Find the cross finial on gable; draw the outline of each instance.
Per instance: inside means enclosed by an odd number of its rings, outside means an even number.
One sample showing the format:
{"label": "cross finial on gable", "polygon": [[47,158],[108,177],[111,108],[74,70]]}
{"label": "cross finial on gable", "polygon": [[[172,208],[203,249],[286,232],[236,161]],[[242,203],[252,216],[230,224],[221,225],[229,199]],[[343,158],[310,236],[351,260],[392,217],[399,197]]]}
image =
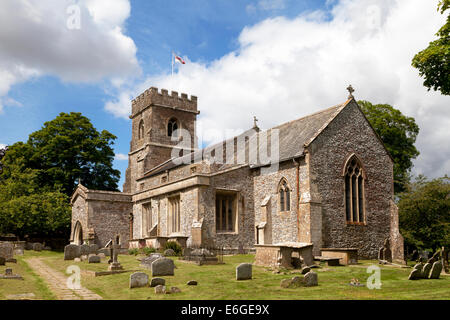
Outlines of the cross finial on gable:
{"label": "cross finial on gable", "polygon": [[353,89],[352,85],[349,85],[349,87],[347,87],[348,92],[349,90],[349,95],[348,97],[349,99],[354,98],[353,93],[354,91],[355,93],[354,87]]}
{"label": "cross finial on gable", "polygon": [[254,128],[258,128],[257,123],[259,121],[256,117],[255,115],[254,118]]}

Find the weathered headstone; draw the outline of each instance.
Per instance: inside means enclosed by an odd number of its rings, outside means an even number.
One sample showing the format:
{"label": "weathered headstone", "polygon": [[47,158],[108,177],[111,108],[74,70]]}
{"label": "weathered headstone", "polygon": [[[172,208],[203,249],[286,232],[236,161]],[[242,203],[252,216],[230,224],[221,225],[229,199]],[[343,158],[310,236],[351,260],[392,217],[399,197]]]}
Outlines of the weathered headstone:
{"label": "weathered headstone", "polygon": [[80,257],[82,261],[84,261],[88,260],[88,256],[87,255],[83,255]]}
{"label": "weathered headstone", "polygon": [[430,263],[426,263],[423,268],[422,272],[422,276],[424,279],[428,279],[430,274],[430,272],[432,268],[432,264]]}
{"label": "weathered headstone", "polygon": [[13,273],[11,268],[6,268],[5,271],[5,275],[7,276],[11,276]]}
{"label": "weathered headstone", "polygon": [[392,263],[392,252],[390,247],[390,243],[389,239],[386,239],[383,245],[384,246],[379,249],[378,260],[381,261],[386,261]]}
{"label": "weathered headstone", "polygon": [[199,284],[198,283],[196,280],[191,280],[187,282],[187,285],[191,286],[195,286]]}
{"label": "weathered headstone", "polygon": [[417,280],[422,278],[423,274],[423,264],[421,263],[419,263],[414,266],[414,267],[408,278],[408,280]]}
{"label": "weathered headstone", "polygon": [[159,253],[152,253],[147,257],[141,260],[141,264],[140,262],[141,267],[143,267],[151,270],[151,267],[152,263],[158,259],[163,258],[163,255]]}
{"label": "weathered headstone", "polygon": [[164,287],[165,283],[165,279],[161,278],[155,278],[157,277],[153,278],[152,278],[150,282],[150,287],[155,287],[159,285],[163,285]]}
{"label": "weathered headstone", "polygon": [[166,292],[166,287],[163,285],[159,285],[155,287],[155,293],[158,294],[165,294]]}
{"label": "weathered headstone", "polygon": [[151,267],[152,277],[158,276],[173,276],[174,274],[174,267],[175,267],[174,263],[171,259],[165,258],[160,258],[152,262]]}
{"label": "weathered headstone", "polygon": [[80,254],[83,255],[87,255],[85,256],[89,255],[90,251],[90,246],[86,244],[84,244],[80,246]]}
{"label": "weathered headstone", "polygon": [[172,256],[176,256],[175,251],[172,249],[166,249],[164,252],[164,256],[168,256],[166,257]]}
{"label": "weathered headstone", "polygon": [[129,283],[130,289],[133,288],[145,287],[149,285],[148,284],[149,278],[147,274],[142,272],[136,272],[132,274],[131,273]]}
{"label": "weathered headstone", "polygon": [[110,249],[108,248],[101,248],[100,250],[99,248],[97,252],[100,253],[98,254],[102,253],[106,256],[110,256]]}
{"label": "weathered headstone", "polygon": [[280,286],[283,288],[289,288],[292,282],[292,279],[283,279],[285,280],[281,280]]}
{"label": "weathered headstone", "polygon": [[6,259],[5,258],[0,256],[0,266],[4,266],[6,262]]}
{"label": "weathered headstone", "polygon": [[26,242],[25,246],[25,250],[33,250],[33,243],[30,242]]}
{"label": "weathered headstone", "polygon": [[293,278],[292,277],[290,287],[299,287],[303,285],[303,281],[302,277],[297,276]]}
{"label": "weathered headstone", "polygon": [[441,261],[437,261],[433,263],[433,264],[429,278],[432,279],[439,279],[440,275],[442,271],[443,266]]}
{"label": "weathered headstone", "polygon": [[106,257],[106,255],[105,254],[101,252],[101,253],[96,254],[102,259],[105,259]]}
{"label": "weathered headstone", "polygon": [[33,251],[35,251],[39,252],[43,250],[43,245],[40,243],[34,243],[33,246]]}
{"label": "weathered headstone", "polygon": [[88,258],[88,263],[99,263],[101,262],[101,258],[99,256],[95,255],[90,255]]}
{"label": "weathered headstone", "polygon": [[305,287],[318,286],[318,277],[317,273],[311,271],[304,275],[303,283]]}
{"label": "weathered headstone", "polygon": [[247,280],[252,279],[252,264],[248,263],[241,263],[240,265],[236,267],[236,280]]}
{"label": "weathered headstone", "polygon": [[81,258],[76,258],[75,257],[74,262],[81,262]]}
{"label": "weathered headstone", "polygon": [[89,246],[89,254],[97,254],[99,249],[99,246],[96,244],[92,244],[90,245]]}
{"label": "weathered headstone", "polygon": [[72,260],[76,258],[79,258],[81,254],[80,253],[80,248],[78,245],[70,244],[68,245],[66,245],[64,249],[64,260]]}
{"label": "weathered headstone", "polygon": [[0,243],[0,257],[2,257],[6,259],[7,260],[13,258],[13,253],[14,247],[12,243]]}

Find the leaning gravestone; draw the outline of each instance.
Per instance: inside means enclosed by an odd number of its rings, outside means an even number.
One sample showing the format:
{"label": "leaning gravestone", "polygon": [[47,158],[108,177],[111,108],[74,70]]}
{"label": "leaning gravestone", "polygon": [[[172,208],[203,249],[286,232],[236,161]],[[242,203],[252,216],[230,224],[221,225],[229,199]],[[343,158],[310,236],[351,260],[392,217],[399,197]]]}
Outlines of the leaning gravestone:
{"label": "leaning gravestone", "polygon": [[33,251],[37,251],[38,252],[42,251],[43,247],[44,246],[40,243],[34,243],[33,246]]}
{"label": "leaning gravestone", "polygon": [[72,260],[76,258],[79,258],[81,254],[80,253],[80,248],[78,245],[70,244],[68,245],[66,245],[64,249],[64,260]]}
{"label": "leaning gravestone", "polygon": [[99,263],[101,262],[101,258],[99,256],[95,255],[90,255],[88,258],[88,263]]}
{"label": "leaning gravestone", "polygon": [[80,254],[83,255],[89,255],[90,251],[90,246],[86,244],[84,244],[80,246]]}
{"label": "leaning gravestone", "polygon": [[422,272],[422,276],[424,279],[428,279],[430,274],[430,272],[432,268],[432,264],[430,263],[426,263],[423,268]]}
{"label": "leaning gravestone", "polygon": [[252,264],[248,263],[243,263],[236,267],[236,280],[248,280],[252,279]]}
{"label": "leaning gravestone", "polygon": [[136,272],[132,274],[131,273],[129,282],[130,288],[130,289],[135,288],[146,287],[148,284],[149,278],[147,274],[142,272]]}
{"label": "leaning gravestone", "polygon": [[160,258],[151,263],[151,267],[152,275],[153,277],[158,276],[173,276],[174,274],[174,270],[175,266],[174,263],[171,259],[165,258]]}
{"label": "leaning gravestone", "polygon": [[440,275],[440,274],[442,271],[443,266],[441,261],[437,261],[433,264],[429,278],[432,279],[439,279]]}
{"label": "leaning gravestone", "polygon": [[13,258],[13,253],[14,247],[12,243],[0,243],[0,257],[2,257],[6,259],[4,260],[8,260]]}
{"label": "leaning gravestone", "polygon": [[159,253],[152,253],[154,254],[149,254],[151,255],[141,260],[141,264],[140,262],[141,267],[143,267],[147,269],[151,269],[151,267],[152,263],[158,259],[163,258],[163,257],[164,256]]}
{"label": "leaning gravestone", "polygon": [[417,280],[422,278],[422,272],[418,269],[413,269],[410,274],[408,278],[408,280]]}
{"label": "leaning gravestone", "polygon": [[155,293],[158,294],[165,294],[166,292],[166,287],[163,285],[159,285],[155,287]]}
{"label": "leaning gravestone", "polygon": [[305,287],[318,286],[318,277],[317,273],[311,271],[304,275],[303,283]]}

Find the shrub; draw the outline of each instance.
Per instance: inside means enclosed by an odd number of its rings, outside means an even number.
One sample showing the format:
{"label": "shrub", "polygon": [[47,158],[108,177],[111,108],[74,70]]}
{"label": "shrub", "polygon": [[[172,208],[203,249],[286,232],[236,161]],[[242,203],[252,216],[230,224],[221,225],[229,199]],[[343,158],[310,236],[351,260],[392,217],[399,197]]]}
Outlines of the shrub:
{"label": "shrub", "polygon": [[128,251],[129,255],[135,255],[135,256],[139,253],[138,249],[134,248],[135,249],[129,249]]}
{"label": "shrub", "polygon": [[178,242],[173,241],[169,241],[165,243],[164,250],[171,249],[174,251],[177,256],[182,254],[182,248]]}
{"label": "shrub", "polygon": [[148,256],[149,255],[152,253],[155,253],[156,251],[157,250],[151,247],[150,248],[148,247],[143,247],[145,248],[141,248],[141,253],[142,253]]}

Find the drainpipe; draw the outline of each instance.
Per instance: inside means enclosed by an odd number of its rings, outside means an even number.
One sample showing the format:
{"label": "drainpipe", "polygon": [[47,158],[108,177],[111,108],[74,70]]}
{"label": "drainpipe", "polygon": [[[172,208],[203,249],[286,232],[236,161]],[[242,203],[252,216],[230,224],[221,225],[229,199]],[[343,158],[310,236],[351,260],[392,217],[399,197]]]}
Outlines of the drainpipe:
{"label": "drainpipe", "polygon": [[299,212],[300,205],[299,207],[300,202],[300,198],[299,181],[299,169],[300,163],[295,160],[295,158],[293,158],[293,163],[295,164],[296,168],[296,184],[297,188],[296,189],[297,211],[297,239],[299,242],[300,238],[300,210]]}

